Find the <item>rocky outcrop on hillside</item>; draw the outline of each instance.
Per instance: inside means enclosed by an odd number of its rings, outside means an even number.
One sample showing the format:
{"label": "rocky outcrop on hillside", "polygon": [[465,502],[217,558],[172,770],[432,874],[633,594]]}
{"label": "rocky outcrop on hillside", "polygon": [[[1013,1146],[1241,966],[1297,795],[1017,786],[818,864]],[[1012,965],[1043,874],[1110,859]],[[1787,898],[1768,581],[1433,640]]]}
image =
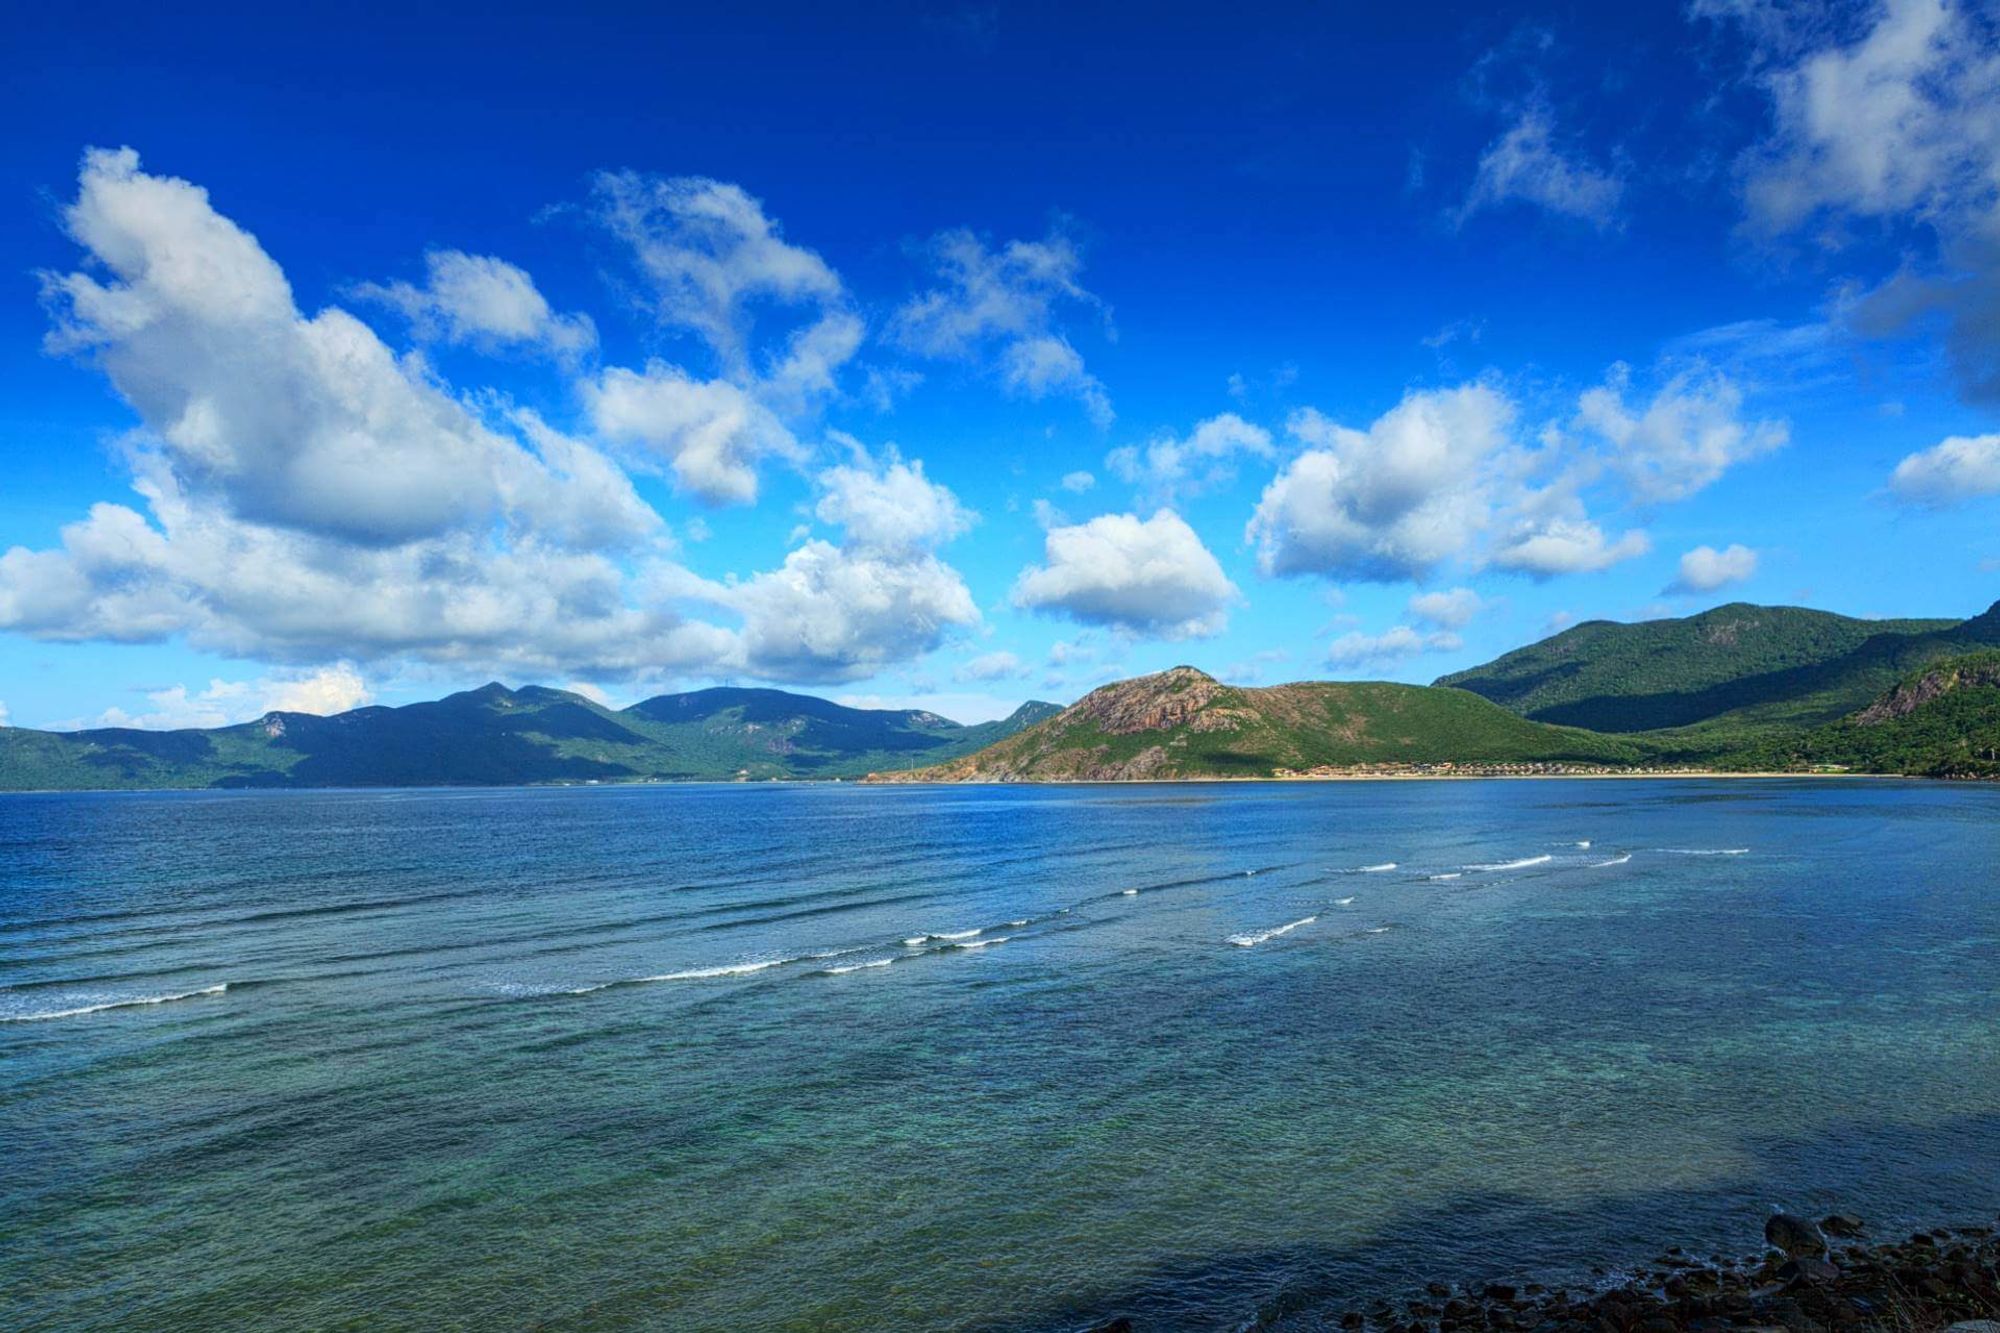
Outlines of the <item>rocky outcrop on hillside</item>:
{"label": "rocky outcrop on hillside", "polygon": [[1924,706],[1957,690],[1978,687],[2000,687],[2000,654],[1946,660],[1899,684],[1857,715],[1854,721],[1865,726],[1879,725],[1908,716]]}

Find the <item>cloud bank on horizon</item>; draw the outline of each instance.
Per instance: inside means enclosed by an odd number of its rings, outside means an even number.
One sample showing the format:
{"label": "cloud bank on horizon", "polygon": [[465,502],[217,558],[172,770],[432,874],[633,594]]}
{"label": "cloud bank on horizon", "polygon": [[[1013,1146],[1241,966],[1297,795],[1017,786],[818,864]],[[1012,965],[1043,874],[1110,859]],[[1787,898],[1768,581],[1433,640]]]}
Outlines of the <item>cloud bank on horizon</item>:
{"label": "cloud bank on horizon", "polygon": [[[1419,341],[1432,369],[1395,380],[1238,370],[1225,327],[1208,333],[1209,390],[1163,394],[1128,348],[1157,335],[1117,245],[1145,229],[1064,211],[1013,237],[962,218],[922,235],[875,235],[775,213],[769,183],[578,161],[571,196],[545,199],[540,239],[588,255],[589,276],[553,300],[529,260],[442,234],[411,237],[401,265],[361,276],[323,235],[301,260],[287,253],[285,222],[232,202],[241,181],[187,175],[142,142],[88,147],[54,217],[68,259],[40,271],[42,354],[91,377],[108,458],[69,461],[70,513],[0,507],[0,644],[12,677],[43,651],[90,654],[82,680],[148,682],[135,706],[44,718],[146,726],[213,725],[279,706],[329,711],[431,684],[507,676],[634,694],[678,682],[737,680],[815,686],[997,715],[1028,691],[1065,695],[1217,642],[1245,678],[1296,660],[1310,673],[1438,672],[1512,618],[1559,624],[1574,612],[1658,614],[1770,578],[1773,565],[1834,582],[1841,559],[1814,561],[1822,474],[1848,476],[1854,510],[1904,533],[2000,531],[2000,369],[2000,46],[1988,15],[1938,0],[1899,0],[1803,15],[1744,0],[1698,0],[1681,22],[1739,103],[1736,141],[1688,162],[1642,165],[1624,100],[1580,97],[1557,80],[1561,33],[1522,29],[1460,74],[1469,134],[1455,172],[1413,148],[1407,182],[1379,203],[1423,244],[1466,245],[1486,231],[1549,246],[1549,301],[1588,311],[1593,293],[1565,280],[1563,254],[1635,248],[1652,197],[1704,170],[1722,278],[1754,293],[1761,272],[1787,273],[1805,305],[1626,345],[1565,339],[1558,370],[1518,335],[1513,355],[1493,347],[1494,316],[1456,317]],[[1935,432],[1877,384],[1886,363],[1909,371]],[[1968,615],[2000,538],[1961,559]],[[1846,450],[1839,425],[1863,401],[1879,444]],[[191,667],[221,667],[205,688],[157,683]],[[16,430],[10,457],[39,447]]]}

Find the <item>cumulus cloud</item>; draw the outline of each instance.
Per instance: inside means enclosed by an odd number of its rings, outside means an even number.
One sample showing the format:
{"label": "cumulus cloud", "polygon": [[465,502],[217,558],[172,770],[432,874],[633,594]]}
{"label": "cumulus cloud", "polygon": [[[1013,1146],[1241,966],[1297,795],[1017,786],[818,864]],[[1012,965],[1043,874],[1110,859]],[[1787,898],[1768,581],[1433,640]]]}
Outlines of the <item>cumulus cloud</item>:
{"label": "cumulus cloud", "polygon": [[850,441],[851,461],[824,470],[819,479],[823,492],[815,511],[820,520],[843,526],[852,542],[872,549],[898,551],[933,548],[965,533],[976,517],[962,506],[951,490],[926,478],[921,460],[904,461],[892,446],[878,460],[856,442]]}
{"label": "cumulus cloud", "polygon": [[1576,424],[1609,442],[1611,463],[1641,503],[1686,499],[1719,479],[1731,466],[1781,448],[1789,439],[1788,425],[1780,420],[1747,421],[1742,417],[1743,395],[1739,385],[1722,373],[1687,369],[1672,376],[1647,403],[1630,404],[1631,367],[1614,363],[1604,383],[1580,395]]}
{"label": "cumulus cloud", "polygon": [[930,553],[890,553],[811,540],[790,552],[779,569],[759,574],[731,587],[717,599],[743,615],[742,646],[745,668],[767,679],[804,682],[860,679],[939,647],[955,628],[977,624],[981,616],[959,573]]}
{"label": "cumulus cloud", "polygon": [[418,339],[490,349],[512,345],[538,346],[563,359],[572,359],[591,348],[597,339],[594,325],[587,315],[556,313],[525,270],[494,257],[475,256],[454,250],[434,250],[426,255],[427,280],[421,287],[402,281],[385,284],[361,284],[356,293],[394,307],[409,319]]}
{"label": "cumulus cloud", "polygon": [[1666,591],[1673,593],[1706,593],[1728,585],[1745,581],[1755,574],[1759,558],[1757,552],[1740,544],[1733,544],[1721,550],[1705,545],[1690,550],[1680,557],[1677,577]]}
{"label": "cumulus cloud", "polygon": [[806,452],[780,418],[745,389],[725,380],[701,380],[666,362],[654,360],[641,372],[613,366],[580,387],[593,428],[608,441],[625,446],[637,465],[663,471],[685,492],[709,504],[746,504],[755,501],[759,490],[758,463],[772,457],[798,462]]}
{"label": "cumulus cloud", "polygon": [[1090,490],[1096,485],[1096,479],[1092,473],[1082,470],[1068,472],[1060,480],[1061,488],[1066,491],[1079,494]]}
{"label": "cumulus cloud", "polygon": [[745,669],[766,678],[799,682],[855,680],[941,647],[958,629],[978,624],[981,616],[960,574],[934,552],[970,527],[973,517],[949,489],[926,478],[920,459],[906,462],[891,448],[877,457],[850,440],[851,460],[822,471],[816,516],[845,530],[840,544],[810,539],[789,553],[781,567],[732,584],[709,587],[707,598],[742,615],[741,656]]}
{"label": "cumulus cloud", "polygon": [[1950,507],[1976,497],[2000,493],[2000,433],[1969,437],[1951,436],[1932,448],[1907,455],[1896,467],[1889,482],[1893,495],[1907,503],[1934,508]]}
{"label": "cumulus cloud", "polygon": [[358,669],[352,663],[339,663],[313,671],[277,674],[247,681],[230,681],[213,677],[206,688],[196,691],[182,684],[147,692],[148,708],[138,714],[114,707],[79,726],[166,730],[222,727],[253,720],[273,711],[330,715],[363,706],[374,697]]}
{"label": "cumulus cloud", "polygon": [[750,327],[754,306],[761,302],[838,310],[845,297],[840,278],[816,253],[784,240],[778,225],[766,215],[761,202],[736,185],[700,177],[662,178],[629,171],[600,173],[593,184],[592,211],[598,223],[626,244],[650,287],[653,309],[662,323],[701,335],[734,374],[748,372]]}
{"label": "cumulus cloud", "polygon": [[1342,635],[1329,646],[1327,661],[1333,668],[1348,669],[1383,667],[1427,652],[1440,651],[1455,651],[1463,646],[1460,636],[1447,630],[1422,633],[1408,626],[1398,625],[1379,635],[1370,635],[1357,631]]}
{"label": "cumulus cloud", "polygon": [[145,432],[135,447],[160,453],[189,485],[217,496],[242,519],[349,542],[388,546],[490,521],[564,483],[527,450],[483,424],[428,377],[421,364],[399,361],[360,320],[335,307],[304,317],[281,270],[250,235],[212,208],[205,191],[186,181],[141,172],[136,153],[128,149],[86,154],[76,200],[64,213],[66,228],[103,273],[44,274],[44,291],[55,322],[49,347],[94,358],[141,420]]}
{"label": "cumulus cloud", "polygon": [[1887,0],[1870,11],[1864,31],[1839,35],[1736,10],[1765,66],[1760,78],[1771,103],[1771,134],[1741,160],[1747,225],[1768,238],[1817,224],[1820,243],[1837,244],[1846,239],[1838,225],[1854,218],[1929,233],[1936,253],[1913,261],[1881,286],[1847,293],[1843,303],[1850,325],[1868,336],[1889,336],[1941,320],[1947,352],[1969,398],[2000,400],[2000,214],[2000,119],[1991,110],[2000,100],[2000,31],[1990,10],[1938,0]]}
{"label": "cumulus cloud", "polygon": [[1105,460],[1107,469],[1122,480],[1139,488],[1145,499],[1169,504],[1180,494],[1192,494],[1226,483],[1234,474],[1235,459],[1242,454],[1266,459],[1274,453],[1270,432],[1233,413],[1224,413],[1199,422],[1185,438],[1162,434],[1143,446],[1124,446],[1112,451]]}
{"label": "cumulus cloud", "polygon": [[1645,554],[1650,548],[1650,539],[1643,531],[1629,530],[1613,539],[1598,524],[1584,519],[1557,518],[1520,528],[1493,553],[1494,564],[1541,580],[1567,574],[1598,572],[1620,562]]}
{"label": "cumulus cloud", "polygon": [[1527,203],[1559,215],[1582,220],[1602,229],[1613,224],[1622,194],[1622,184],[1618,177],[1559,149],[1554,140],[1553,116],[1546,106],[1532,105],[1523,110],[1514,123],[1482,152],[1473,186],[1455,216],[1460,225],[1480,211],[1514,201]]}
{"label": "cumulus cloud", "polygon": [[1446,559],[1468,553],[1489,522],[1494,490],[1512,460],[1509,436],[1515,406],[1497,390],[1481,383],[1451,389],[1413,392],[1365,431],[1340,426],[1310,408],[1294,416],[1287,428],[1306,448],[1289,461],[1265,490],[1245,533],[1258,549],[1261,568],[1271,575],[1314,574],[1382,582],[1421,578]]}
{"label": "cumulus cloud", "polygon": [[959,359],[992,356],[1004,386],[1034,400],[1056,395],[1074,397],[1097,425],[1108,428],[1114,416],[1108,395],[1057,322],[1060,308],[1080,306],[1102,311],[1102,303],[1081,285],[1082,253],[1073,239],[1056,230],[1040,241],[1013,240],[996,249],[968,229],[943,232],[931,241],[926,256],[939,285],[914,297],[897,310],[890,324],[890,337],[907,350],[928,358]]}
{"label": "cumulus cloud", "polygon": [[959,665],[953,673],[954,679],[961,682],[998,680],[1025,677],[1030,669],[1014,652],[997,651],[975,657]]}
{"label": "cumulus cloud", "polygon": [[1045,534],[1045,563],[1025,569],[1013,588],[1015,605],[1065,615],[1082,623],[1107,626],[1132,634],[1171,639],[1202,637],[1220,632],[1239,593],[1192,528],[1172,510],[1162,509],[1145,521],[1130,513],[1104,515],[1079,525],[1054,527]]}
{"label": "cumulus cloud", "polygon": [[613,366],[581,388],[596,429],[611,440],[636,448],[647,465],[663,467],[682,490],[710,504],[745,504],[757,498],[759,464],[768,459],[798,461],[803,454],[789,422],[808,415],[838,390],[838,375],[860,349],[865,327],[851,310],[841,278],[815,252],[788,242],[758,200],[736,185],[698,177],[665,178],[621,172],[600,174],[592,188],[591,217],[626,246],[645,284],[648,306],[663,326],[695,334],[714,357],[713,379],[657,358],[640,371]]}
{"label": "cumulus cloud", "polygon": [[1462,629],[1486,607],[1485,601],[1470,588],[1456,587],[1451,589],[1414,595],[1407,605],[1411,616],[1439,628],[1450,630]]}

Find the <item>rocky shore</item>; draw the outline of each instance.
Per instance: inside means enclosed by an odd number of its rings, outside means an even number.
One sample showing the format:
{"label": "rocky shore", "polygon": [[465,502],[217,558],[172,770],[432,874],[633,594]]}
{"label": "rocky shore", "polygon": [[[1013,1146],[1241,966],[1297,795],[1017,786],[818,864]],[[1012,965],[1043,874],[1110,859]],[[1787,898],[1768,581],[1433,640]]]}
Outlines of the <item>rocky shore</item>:
{"label": "rocky shore", "polygon": [[[1765,1333],[1860,1333],[1864,1330],[1893,1330],[1897,1333],[2000,1333],[2000,1240],[1991,1226],[1966,1226],[1919,1231],[1899,1239],[1875,1238],[1860,1220],[1837,1213],[1814,1221],[1779,1212],[1766,1221],[1766,1251],[1747,1258],[1696,1255],[1672,1246],[1640,1269],[1587,1287],[1497,1282],[1465,1286],[1433,1281],[1422,1296],[1328,1313],[1323,1322],[1360,1333],[1710,1333],[1750,1329]],[[1148,1333],[1140,1321],[1118,1317],[1091,1327],[1088,1333]]]}

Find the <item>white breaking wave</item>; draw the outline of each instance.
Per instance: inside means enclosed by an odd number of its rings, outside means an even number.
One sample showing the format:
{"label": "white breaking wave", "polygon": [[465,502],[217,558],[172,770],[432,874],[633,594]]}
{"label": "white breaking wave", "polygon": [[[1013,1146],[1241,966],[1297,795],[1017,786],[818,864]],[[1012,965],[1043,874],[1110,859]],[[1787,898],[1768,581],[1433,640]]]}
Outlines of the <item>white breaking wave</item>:
{"label": "white breaking wave", "polygon": [[993,946],[1006,943],[1011,937],[1001,936],[967,941],[954,945],[955,948],[968,950]]}
{"label": "white breaking wave", "polygon": [[1661,852],[1668,854],[1699,856],[1713,856],[1717,855],[1728,856],[1748,854],[1749,848],[1709,849],[1662,848]]}
{"label": "white breaking wave", "polygon": [[1603,868],[1625,864],[1631,860],[1631,852],[1604,861],[1593,863],[1591,868]]}
{"label": "white breaking wave", "polygon": [[1445,872],[1427,876],[1430,881],[1445,881],[1454,880],[1461,877],[1461,872]]}
{"label": "white breaking wave", "polygon": [[896,959],[889,957],[823,969],[826,975],[842,975],[860,970],[890,966]]}
{"label": "white breaking wave", "polygon": [[113,1000],[71,1008],[0,1016],[0,1022],[23,1022],[40,1021],[79,1016],[123,1008],[152,1006],[181,1000],[218,995],[228,991],[227,982],[193,991],[156,996]]}
{"label": "white breaking wave", "polygon": [[1029,924],[1029,919],[1016,919],[1005,924],[1009,927],[1012,928],[1024,927]]}
{"label": "white breaking wave", "polygon": [[953,932],[931,933],[903,938],[902,943],[907,946],[915,947],[932,942],[952,942],[974,938],[982,933],[981,927]]}
{"label": "white breaking wave", "polygon": [[1388,862],[1359,867],[1355,869],[1354,873],[1378,873],[1392,871],[1398,868],[1397,862]]}
{"label": "white breaking wave", "polygon": [[1549,854],[1524,858],[1504,863],[1492,863],[1467,865],[1462,869],[1482,871],[1505,871],[1529,867],[1550,862],[1554,858]]}
{"label": "white breaking wave", "polygon": [[1266,941],[1283,935],[1302,926],[1310,924],[1317,920],[1317,916],[1310,916],[1260,933],[1235,935],[1226,938],[1228,943],[1243,947],[1253,947]]}
{"label": "white breaking wave", "polygon": [[1363,933],[1371,935],[1378,935],[1389,931],[1391,927],[1387,925],[1366,929]]}
{"label": "white breaking wave", "polygon": [[1339,906],[1348,906],[1353,904],[1357,900],[1352,896],[1336,900],[1334,905]]}
{"label": "white breaking wave", "polygon": [[1139,890],[1135,888],[1127,888],[1122,891],[1122,896],[1136,896],[1139,892]]}
{"label": "white breaking wave", "polygon": [[1592,844],[1590,840],[1579,840],[1572,845],[1580,849],[1586,849],[1590,848]]}

